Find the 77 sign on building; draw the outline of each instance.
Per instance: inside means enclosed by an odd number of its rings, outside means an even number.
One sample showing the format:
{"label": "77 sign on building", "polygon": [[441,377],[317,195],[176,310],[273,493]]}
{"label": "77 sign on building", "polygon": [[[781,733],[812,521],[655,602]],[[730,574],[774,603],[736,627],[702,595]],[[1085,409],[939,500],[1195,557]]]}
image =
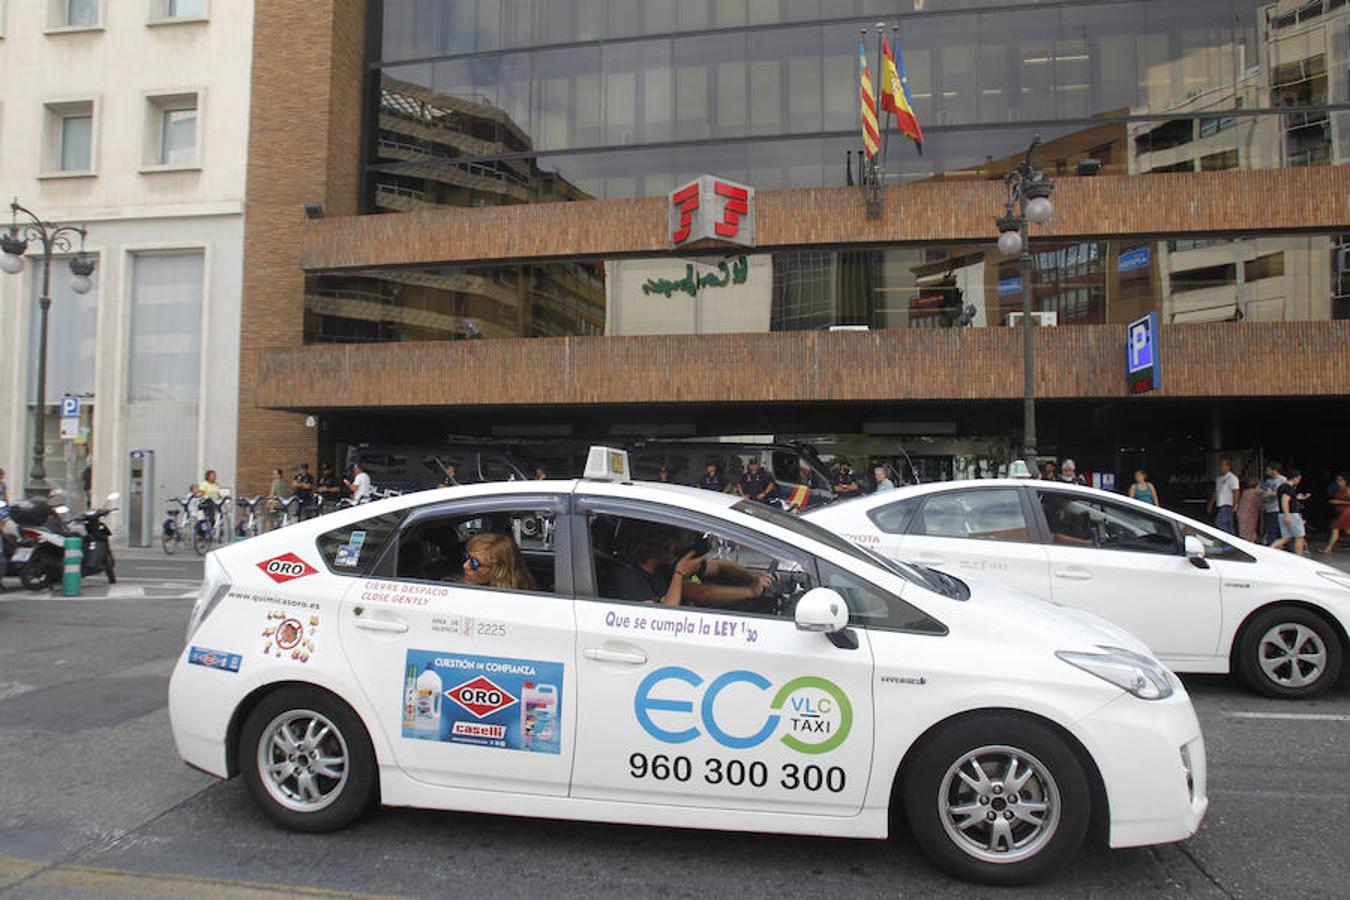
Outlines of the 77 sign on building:
{"label": "77 sign on building", "polygon": [[723,242],[749,247],[755,246],[754,189],[710,175],[704,175],[669,194],[668,220],[671,249],[678,249],[706,240]]}

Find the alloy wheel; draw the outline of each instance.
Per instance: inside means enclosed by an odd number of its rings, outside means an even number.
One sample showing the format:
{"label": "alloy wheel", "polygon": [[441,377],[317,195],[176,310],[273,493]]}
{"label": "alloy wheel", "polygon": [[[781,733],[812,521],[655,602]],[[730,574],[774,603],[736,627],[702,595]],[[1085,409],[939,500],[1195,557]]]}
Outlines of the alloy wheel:
{"label": "alloy wheel", "polygon": [[340,797],[348,779],[350,756],[345,738],[331,720],[319,713],[309,710],[290,710],[277,716],[264,728],[258,741],[256,765],[263,787],[278,804],[294,812],[311,813],[324,809]]}
{"label": "alloy wheel", "polygon": [[1327,648],[1316,631],[1301,623],[1288,622],[1275,625],[1265,632],[1258,642],[1258,660],[1264,674],[1271,681],[1283,687],[1294,688],[1306,687],[1322,677],[1327,663]]}
{"label": "alloy wheel", "polygon": [[1031,754],[1010,746],[991,745],[972,750],[953,763],[941,782],[938,797],[940,819],[949,837],[965,853],[979,860],[995,863],[1012,863],[1033,856],[1053,838],[1060,822],[1061,804],[1059,787],[1047,767]]}

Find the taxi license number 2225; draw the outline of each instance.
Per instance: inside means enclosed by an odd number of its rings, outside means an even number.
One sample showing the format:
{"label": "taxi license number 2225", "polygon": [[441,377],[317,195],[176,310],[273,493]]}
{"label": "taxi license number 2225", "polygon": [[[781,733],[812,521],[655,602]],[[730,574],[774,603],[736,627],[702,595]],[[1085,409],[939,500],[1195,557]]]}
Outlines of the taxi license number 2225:
{"label": "taxi license number 2225", "polygon": [[[701,763],[703,781],[710,785],[749,786],[756,789],[767,786],[769,779],[769,767],[762,761],[745,761],[738,759],[705,758]],[[846,772],[839,766],[823,767],[812,764],[783,763],[777,775],[778,785],[787,790],[797,790],[842,792],[846,785]],[[634,752],[629,758],[630,774],[635,779],[649,778],[658,781],[689,782],[694,776],[695,762],[686,756],[648,755]]]}

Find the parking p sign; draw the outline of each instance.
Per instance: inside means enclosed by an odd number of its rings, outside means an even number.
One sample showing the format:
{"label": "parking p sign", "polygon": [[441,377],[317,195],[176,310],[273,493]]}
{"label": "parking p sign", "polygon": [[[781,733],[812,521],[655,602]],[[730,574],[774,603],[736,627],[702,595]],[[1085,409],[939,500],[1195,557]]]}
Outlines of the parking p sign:
{"label": "parking p sign", "polygon": [[1130,323],[1127,330],[1127,383],[1131,394],[1137,394],[1155,390],[1161,386],[1160,367],[1158,361],[1158,314],[1153,312]]}
{"label": "parking p sign", "polygon": [[80,435],[80,398],[75,396],[67,395],[62,398],[60,406],[60,435],[63,440],[74,440]]}

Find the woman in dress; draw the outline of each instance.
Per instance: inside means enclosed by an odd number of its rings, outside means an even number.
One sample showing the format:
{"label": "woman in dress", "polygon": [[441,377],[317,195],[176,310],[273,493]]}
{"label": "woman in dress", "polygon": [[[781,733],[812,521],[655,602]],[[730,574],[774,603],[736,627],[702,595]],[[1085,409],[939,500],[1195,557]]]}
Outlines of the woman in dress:
{"label": "woman in dress", "polygon": [[1333,551],[1343,530],[1350,531],[1350,488],[1347,484],[1347,476],[1343,473],[1338,473],[1335,478],[1335,489],[1329,499],[1333,509],[1333,517],[1329,542],[1320,552],[1327,555]]}
{"label": "woman in dress", "polygon": [[1259,523],[1262,515],[1263,501],[1260,495],[1259,482],[1254,479],[1248,479],[1238,500],[1237,518],[1238,522],[1239,536],[1244,540],[1257,542]]}
{"label": "woman in dress", "polygon": [[1141,469],[1134,472],[1134,482],[1129,486],[1128,496],[1141,502],[1160,506],[1159,494],[1152,482],[1148,481],[1147,472]]}

